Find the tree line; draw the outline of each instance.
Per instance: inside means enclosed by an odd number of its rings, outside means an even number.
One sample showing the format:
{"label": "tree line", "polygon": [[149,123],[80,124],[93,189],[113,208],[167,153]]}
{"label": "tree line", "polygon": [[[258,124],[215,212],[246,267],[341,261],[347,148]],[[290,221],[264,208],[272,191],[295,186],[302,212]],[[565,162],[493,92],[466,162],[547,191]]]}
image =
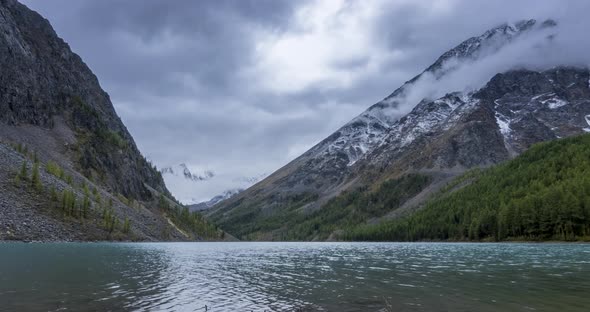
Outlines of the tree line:
{"label": "tree line", "polygon": [[472,171],[458,180],[471,182],[458,190],[448,188],[426,203],[423,208],[408,217],[375,225],[364,225],[350,228],[340,237],[345,240],[388,241],[452,240],[588,240],[590,236],[590,134],[537,144],[515,159],[488,169]]}
{"label": "tree line", "polygon": [[[24,156],[24,160],[14,178],[14,184],[18,187],[28,186],[35,192],[49,195],[49,200],[53,208],[61,212],[64,218],[69,219],[77,219],[81,221],[90,220],[90,212],[96,204],[99,211],[102,210],[102,227],[110,234],[118,230],[127,235],[131,233],[131,222],[127,216],[122,223],[114,214],[112,198],[104,202],[97,188],[93,187],[92,192],[84,180],[79,186],[75,184],[71,175],[67,174],[63,168],[53,161],[48,161],[45,165],[45,171],[50,174],[63,181],[72,188],[64,188],[59,192],[53,184],[48,187],[43,186],[40,174],[41,164],[36,152],[30,152],[26,145],[18,144],[14,144],[13,148]],[[75,190],[79,190],[83,195],[80,199]],[[30,160],[33,166],[28,165]]]}

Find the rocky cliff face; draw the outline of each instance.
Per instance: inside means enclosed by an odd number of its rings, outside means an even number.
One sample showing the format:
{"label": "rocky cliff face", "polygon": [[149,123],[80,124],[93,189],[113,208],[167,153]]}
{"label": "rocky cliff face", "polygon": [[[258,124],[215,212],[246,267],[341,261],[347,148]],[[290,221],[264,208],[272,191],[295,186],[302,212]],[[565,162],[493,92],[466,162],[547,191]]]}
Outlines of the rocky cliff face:
{"label": "rocky cliff face", "polygon": [[[0,67],[2,71],[0,78],[0,121],[9,126],[33,125],[46,129],[67,128],[73,136],[68,141],[67,153],[71,155],[74,166],[88,177],[102,182],[113,191],[137,199],[148,199],[152,195],[143,184],[146,183],[157,190],[167,193],[164,183],[158,172],[151,167],[140,154],[131,136],[117,115],[107,93],[102,90],[96,77],[84,63],[54,31],[47,20],[14,0],[1,0],[0,5]],[[9,137],[14,142],[25,138]]]}
{"label": "rocky cliff face", "polygon": [[332,135],[306,153],[311,157],[323,159],[318,165],[329,166],[351,166],[360,158],[380,144],[389,129],[405,112],[396,110],[410,100],[408,96],[413,86],[420,80],[426,77],[433,79],[434,83],[438,80],[455,71],[462,62],[471,61],[484,58],[496,52],[509,44],[518,37],[533,32],[538,32],[556,26],[555,22],[551,20],[540,23],[534,20],[524,20],[514,24],[504,24],[489,30],[479,36],[470,38],[443,54],[431,65],[424,71],[401,86],[383,100],[373,105],[359,116],[352,120]]}
{"label": "rocky cliff face", "polygon": [[160,240],[186,240],[217,236],[216,230],[195,215],[182,214],[181,208],[173,202],[160,174],[140,153],[133,139],[116,113],[107,93],[102,90],[96,77],[84,63],[54,31],[48,21],[15,0],[0,0],[0,220],[0,239],[51,240],[94,240],[117,239]]}
{"label": "rocky cliff face", "polygon": [[[471,167],[492,165],[517,155],[534,143],[586,132],[589,127],[586,117],[590,111],[589,74],[586,68],[557,68],[545,71],[516,70],[497,74],[481,89],[470,92],[453,92],[436,99],[425,98],[403,117],[395,108],[409,99],[403,95],[424,75],[429,75],[434,83],[455,69],[458,63],[483,57],[494,53],[524,33],[549,30],[557,24],[551,20],[540,23],[530,20],[511,25],[505,24],[490,30],[480,36],[471,38],[444,54],[421,74],[407,82],[382,101],[372,106],[365,112],[301,156],[260,183],[214,208],[211,217],[223,226],[242,222],[260,224],[287,209],[299,211],[303,214],[319,209],[329,199],[341,193],[361,186],[370,188],[409,172],[419,172],[434,175],[441,179],[456,175]],[[280,228],[263,229],[253,226],[254,231],[260,232],[260,238],[271,239]],[[290,204],[299,195],[308,199],[295,207]]]}
{"label": "rocky cliff face", "polygon": [[572,68],[557,68],[541,72],[526,70],[516,70],[494,76],[483,88],[473,93],[452,93],[434,101],[422,101],[408,114],[392,125],[383,141],[376,149],[361,159],[355,169],[361,171],[371,168],[386,171],[401,172],[405,170],[459,168],[464,169],[476,166],[484,166],[498,163],[521,153],[535,143],[584,133],[588,125],[585,117],[590,108],[590,91],[588,83],[590,76],[588,69]]}

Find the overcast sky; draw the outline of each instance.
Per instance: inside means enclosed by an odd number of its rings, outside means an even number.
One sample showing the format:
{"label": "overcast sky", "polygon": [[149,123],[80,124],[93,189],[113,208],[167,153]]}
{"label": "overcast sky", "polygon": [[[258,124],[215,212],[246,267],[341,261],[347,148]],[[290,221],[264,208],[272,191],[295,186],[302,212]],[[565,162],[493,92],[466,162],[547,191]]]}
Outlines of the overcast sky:
{"label": "overcast sky", "polygon": [[25,0],[25,4],[47,18],[61,37],[80,55],[98,77],[102,86],[109,94],[117,111],[135,139],[141,151],[160,168],[185,163],[195,172],[209,170],[218,174],[210,180],[169,187],[180,200],[203,200],[235,186],[240,179],[274,171],[299,155],[430,65],[439,55],[468,38],[499,24],[528,18],[583,19],[590,10],[587,1],[412,1],[408,0],[310,1],[246,0],[223,1],[113,0]]}

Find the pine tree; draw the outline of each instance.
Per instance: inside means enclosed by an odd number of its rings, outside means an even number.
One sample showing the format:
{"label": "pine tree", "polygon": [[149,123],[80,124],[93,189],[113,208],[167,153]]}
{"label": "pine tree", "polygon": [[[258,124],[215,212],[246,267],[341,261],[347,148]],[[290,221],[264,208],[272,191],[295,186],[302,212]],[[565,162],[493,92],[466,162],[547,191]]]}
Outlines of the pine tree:
{"label": "pine tree", "polygon": [[105,206],[103,209],[103,227],[106,229],[110,223],[109,212],[107,208]]}
{"label": "pine tree", "polygon": [[90,208],[90,200],[88,195],[85,195],[83,202],[83,206],[82,215],[81,213],[82,218],[86,219],[88,217],[88,213]]}
{"label": "pine tree", "polygon": [[50,189],[50,198],[52,202],[58,202],[59,200],[57,192],[55,186],[52,185]]}
{"label": "pine tree", "polygon": [[128,234],[130,231],[130,221],[127,216],[126,218],[125,216],[125,219],[123,227],[123,233]]}
{"label": "pine tree", "polygon": [[82,189],[84,194],[89,196],[90,192],[89,188],[88,187],[88,186],[84,180],[82,183]]}
{"label": "pine tree", "polygon": [[75,216],[76,210],[75,212],[76,200],[75,195],[73,191],[69,190],[64,190],[62,193],[62,207],[64,214],[64,215],[71,216]]}
{"label": "pine tree", "polygon": [[22,164],[19,175],[21,180],[27,180],[28,173],[27,166],[27,161],[25,160]]}
{"label": "pine tree", "polygon": [[94,199],[97,204],[99,208],[103,207],[103,204],[102,199],[100,195],[100,194],[96,193],[98,194],[96,194]]}
{"label": "pine tree", "polygon": [[71,191],[70,204],[70,215],[76,217],[76,209],[75,211],[76,203],[76,198],[73,192],[74,191]]}
{"label": "pine tree", "polygon": [[62,212],[63,210],[65,214],[66,206],[66,194],[65,189],[63,192],[62,190],[61,199],[61,204]]}
{"label": "pine tree", "polygon": [[37,162],[35,162],[33,166],[31,180],[31,185],[34,189],[39,190],[43,189],[42,188],[39,171],[39,163]]}
{"label": "pine tree", "polygon": [[119,224],[120,222],[118,218],[114,218],[113,228],[112,231],[116,230],[119,226]]}

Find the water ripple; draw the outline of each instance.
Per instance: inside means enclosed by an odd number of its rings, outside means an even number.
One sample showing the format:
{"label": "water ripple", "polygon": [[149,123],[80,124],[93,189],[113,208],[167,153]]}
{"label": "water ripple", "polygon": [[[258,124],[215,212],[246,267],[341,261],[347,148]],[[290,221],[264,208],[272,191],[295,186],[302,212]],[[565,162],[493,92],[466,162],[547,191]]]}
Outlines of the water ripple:
{"label": "water ripple", "polygon": [[578,244],[479,244],[309,243],[164,243],[156,244],[0,244],[0,303],[9,310],[52,311],[118,310],[135,311],[196,311],[207,306],[208,311],[332,311],[383,311],[387,307],[396,311],[555,311],[585,311],[590,304],[587,292],[590,288],[590,262],[587,257],[590,245]]}

